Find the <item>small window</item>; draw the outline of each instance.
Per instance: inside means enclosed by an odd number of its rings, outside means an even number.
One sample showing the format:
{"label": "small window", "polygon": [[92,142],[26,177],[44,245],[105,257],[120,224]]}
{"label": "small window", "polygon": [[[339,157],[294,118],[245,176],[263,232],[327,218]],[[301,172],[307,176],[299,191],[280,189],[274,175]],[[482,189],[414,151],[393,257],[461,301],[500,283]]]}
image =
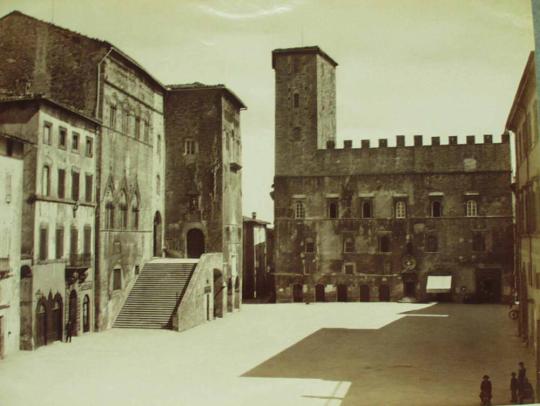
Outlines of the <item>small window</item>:
{"label": "small window", "polygon": [[295,218],[305,218],[305,204],[303,200],[299,200],[295,201]]}
{"label": "small window", "polygon": [[294,93],[293,98],[293,104],[294,108],[298,108],[299,106],[299,95],[298,93]]}
{"label": "small window", "polygon": [[86,137],[86,156],[88,157],[92,157],[93,155],[93,139],[90,137]]}
{"label": "small window", "polygon": [[117,107],[114,105],[110,105],[109,110],[109,124],[111,129],[116,129],[116,125]]}
{"label": "small window", "polygon": [[351,253],[355,251],[355,246],[354,239],[351,237],[346,237],[344,240],[343,248],[343,252],[346,253]]}
{"label": "small window", "polygon": [[141,121],[140,117],[135,117],[135,137],[137,140],[140,139],[141,129]]}
{"label": "small window", "polygon": [[84,233],[83,238],[84,236],[83,245],[83,254],[86,256],[90,256],[92,251],[91,246],[92,248],[92,230],[91,226],[87,225],[84,228]]}
{"label": "small window", "polygon": [[379,237],[379,252],[386,253],[391,252],[391,249],[390,238],[388,235],[384,235]]}
{"label": "small window", "polygon": [[113,271],[113,290],[118,290],[122,289],[122,278],[121,269],[119,268],[115,268]]}
{"label": "small window", "polygon": [[73,132],[72,135],[72,151],[78,151],[79,149],[79,143],[80,137],[78,133],[77,132]]}
{"label": "small window", "polygon": [[51,140],[52,124],[50,123],[45,123],[43,129],[43,144],[51,145]]}
{"label": "small window", "polygon": [[122,117],[122,132],[126,135],[128,135],[129,131],[129,123],[130,115],[128,111],[127,110],[123,110]]}
{"label": "small window", "polygon": [[67,129],[63,127],[59,127],[59,142],[58,140],[59,147],[65,149],[67,145]]}
{"label": "small window", "polygon": [[476,252],[484,252],[485,250],[485,241],[484,234],[480,232],[475,232],[474,234],[473,232],[472,250]]}
{"label": "small window", "polygon": [[86,174],[85,179],[85,201],[88,202],[92,202],[93,192],[93,175],[90,174]]}
{"label": "small window", "polygon": [[42,180],[42,195],[45,196],[49,196],[50,194],[50,168],[49,166],[45,166],[43,167]]}
{"label": "small window", "polygon": [[314,253],[315,251],[315,244],[313,239],[311,238],[309,238],[305,240],[305,252],[308,253]]}
{"label": "small window", "polygon": [[327,204],[327,216],[332,219],[336,219],[339,218],[339,207],[338,200],[336,199],[328,199]]}
{"label": "small window", "polygon": [[114,227],[114,215],[115,209],[114,204],[110,201],[106,204],[105,209],[106,209],[105,224],[105,228],[108,229],[113,229]]}
{"label": "small window", "polygon": [[144,141],[148,143],[149,142],[150,134],[150,130],[149,121],[147,120],[143,120],[142,123],[143,125]]}
{"label": "small window", "polygon": [[363,200],[362,203],[362,218],[372,218],[373,216],[373,203],[371,199],[367,200]]}
{"label": "small window", "polygon": [[60,259],[63,258],[64,254],[64,229],[62,228],[57,228],[56,231],[55,241],[56,255],[56,259]]}
{"label": "small window", "polygon": [[46,227],[41,227],[40,230],[40,236],[39,255],[39,259],[42,260],[47,260],[48,258],[48,231]]}
{"label": "small window", "polygon": [[351,275],[355,273],[355,264],[351,263],[348,263],[344,265],[344,273],[347,274]]}
{"label": "small window", "polygon": [[58,169],[58,188],[57,192],[58,194],[58,198],[63,199],[65,198],[65,180],[66,178],[64,169]]}
{"label": "small window", "polygon": [[187,155],[193,155],[197,153],[197,145],[195,141],[191,139],[186,139],[184,142],[184,154]]}
{"label": "small window", "polygon": [[72,190],[71,188],[72,196],[72,200],[77,201],[79,200],[79,192],[80,180],[80,176],[79,172],[75,171],[72,171],[72,186],[71,184]]}
{"label": "small window", "polygon": [[78,229],[74,227],[72,229],[71,227],[70,242],[70,256],[74,256],[78,254]]}
{"label": "small window", "polygon": [[426,241],[426,252],[438,252],[438,239],[436,235],[428,235]]}
{"label": "small window", "polygon": [[395,218],[400,219],[406,218],[406,204],[404,201],[400,200],[395,203]]}
{"label": "small window", "polygon": [[439,200],[433,200],[431,203],[431,216],[434,217],[442,217],[442,202]]}
{"label": "small window", "polygon": [[477,201],[471,199],[466,202],[466,216],[469,217],[476,217],[478,214],[478,208]]}

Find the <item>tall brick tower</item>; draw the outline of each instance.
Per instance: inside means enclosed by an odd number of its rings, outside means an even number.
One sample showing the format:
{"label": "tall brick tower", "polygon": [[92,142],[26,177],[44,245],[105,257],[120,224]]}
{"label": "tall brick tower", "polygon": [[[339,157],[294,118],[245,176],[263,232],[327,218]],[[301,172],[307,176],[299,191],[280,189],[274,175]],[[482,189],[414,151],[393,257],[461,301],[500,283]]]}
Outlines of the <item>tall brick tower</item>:
{"label": "tall brick tower", "polygon": [[272,66],[275,71],[276,84],[275,107],[275,175],[298,175],[304,172],[309,166],[304,164],[311,160],[317,149],[325,149],[329,140],[335,143],[336,123],[335,68],[338,64],[317,46],[308,47],[281,49],[274,50],[272,54]]}

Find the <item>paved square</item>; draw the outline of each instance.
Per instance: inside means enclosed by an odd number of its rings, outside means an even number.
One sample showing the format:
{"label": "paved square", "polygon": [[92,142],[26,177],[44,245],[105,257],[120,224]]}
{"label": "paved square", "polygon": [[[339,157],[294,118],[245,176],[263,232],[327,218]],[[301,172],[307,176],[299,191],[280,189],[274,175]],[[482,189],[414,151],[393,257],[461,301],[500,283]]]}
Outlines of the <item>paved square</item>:
{"label": "paved square", "polygon": [[507,307],[497,305],[485,305],[369,303],[319,303],[313,304],[244,305],[242,311],[182,333],[154,330],[114,330],[74,338],[72,344],[56,343],[33,352],[20,352],[0,362],[0,406],[56,405],[355,405],[478,405],[479,379],[486,373],[491,376],[494,387],[494,404],[505,404],[509,398],[508,384],[510,372],[516,370],[518,360],[524,360],[532,374],[533,362],[515,334],[515,324],[507,318]]}

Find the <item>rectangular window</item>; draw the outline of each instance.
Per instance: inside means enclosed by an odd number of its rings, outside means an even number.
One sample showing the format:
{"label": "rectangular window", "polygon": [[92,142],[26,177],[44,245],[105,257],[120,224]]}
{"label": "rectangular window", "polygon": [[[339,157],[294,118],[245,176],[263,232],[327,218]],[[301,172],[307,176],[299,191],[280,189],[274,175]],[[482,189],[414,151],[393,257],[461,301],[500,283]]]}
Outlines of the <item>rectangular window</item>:
{"label": "rectangular window", "polygon": [[73,256],[77,254],[78,252],[78,229],[76,228],[71,228],[70,243],[70,254]]}
{"label": "rectangular window", "polygon": [[77,201],[79,200],[79,183],[80,175],[77,171],[72,171],[72,186],[71,184],[72,190],[71,188],[72,196],[72,200]]}
{"label": "rectangular window", "polygon": [[63,169],[58,169],[58,198],[63,199],[65,198],[65,170]]}
{"label": "rectangular window", "polygon": [[45,166],[43,167],[42,180],[42,195],[45,196],[49,196],[50,194],[50,170],[49,166]]}
{"label": "rectangular window", "polygon": [[362,200],[361,211],[362,218],[373,218],[373,201],[370,199]]}
{"label": "rectangular window", "polygon": [[55,240],[56,246],[56,259],[60,259],[63,258],[64,252],[64,229],[62,228],[57,228],[56,231],[56,242]]}
{"label": "rectangular window", "polygon": [[122,280],[121,269],[117,268],[113,270],[113,290],[119,290],[122,288],[122,284],[121,282]]}
{"label": "rectangular window", "polygon": [[427,252],[438,252],[438,239],[436,235],[428,235],[426,239],[426,243],[425,250]]}
{"label": "rectangular window", "polygon": [[485,238],[483,233],[479,232],[474,232],[473,235],[472,246],[472,250],[476,252],[484,252],[485,250]]}
{"label": "rectangular window", "polygon": [[305,252],[308,253],[314,253],[315,251],[315,244],[313,239],[312,238],[308,238],[305,242]]}
{"label": "rectangular window", "polygon": [[339,204],[338,199],[333,198],[331,199],[327,199],[327,217],[332,219],[336,219],[339,218]]}
{"label": "rectangular window", "polygon": [[147,120],[143,120],[143,125],[144,141],[148,143],[150,138],[150,130],[149,121]]}
{"label": "rectangular window", "polygon": [[88,157],[92,157],[93,155],[93,139],[90,137],[86,137],[86,156]]}
{"label": "rectangular window", "polygon": [[141,124],[141,120],[140,117],[135,117],[135,137],[136,139],[140,139],[141,127],[140,129]]}
{"label": "rectangular window", "polygon": [[352,263],[348,263],[344,265],[344,273],[347,274],[351,275],[355,273],[355,265]]}
{"label": "rectangular window", "polygon": [[78,133],[76,132],[72,132],[72,151],[78,151],[79,149],[79,143],[80,137]]}
{"label": "rectangular window", "polygon": [[294,93],[293,98],[293,104],[294,108],[298,108],[299,106],[299,95],[298,93]]}
{"label": "rectangular window", "polygon": [[355,251],[355,245],[354,238],[350,237],[345,237],[343,244],[343,252],[346,253],[351,253]]}
{"label": "rectangular window", "polygon": [[92,231],[90,226],[86,226],[85,225],[84,230],[83,252],[86,255],[90,255],[92,251],[91,248],[92,242],[91,237],[92,239]]}
{"label": "rectangular window", "polygon": [[401,200],[399,200],[395,202],[395,218],[398,219],[402,219],[406,218],[406,205],[405,201]]}
{"label": "rectangular window", "polygon": [[116,106],[112,105],[110,105],[109,110],[109,124],[110,128],[115,129],[116,129],[116,122],[117,110]]}
{"label": "rectangular window", "polygon": [[67,129],[63,127],[59,127],[59,141],[58,143],[60,148],[65,149],[67,146]]}
{"label": "rectangular window", "polygon": [[85,177],[85,201],[88,202],[92,202],[93,190],[93,175],[89,174],[88,173]]}
{"label": "rectangular window", "polygon": [[45,124],[44,122],[43,133],[43,144],[45,144],[50,145],[51,143],[52,124],[47,122]]}
{"label": "rectangular window", "polygon": [[380,235],[379,238],[378,244],[379,248],[379,252],[386,253],[391,252],[391,245],[390,236],[388,235]]}
{"label": "rectangular window", "polygon": [[306,218],[305,217],[305,204],[303,200],[296,200],[294,206],[294,217],[298,219]]}
{"label": "rectangular window", "polygon": [[195,141],[191,139],[186,139],[184,142],[184,154],[187,155],[192,155],[196,154],[197,150],[197,145]]}
{"label": "rectangular window", "polygon": [[48,231],[46,227],[42,227],[41,229],[40,227],[40,232],[39,237],[40,235],[39,252],[39,259],[42,260],[47,260],[48,258]]}

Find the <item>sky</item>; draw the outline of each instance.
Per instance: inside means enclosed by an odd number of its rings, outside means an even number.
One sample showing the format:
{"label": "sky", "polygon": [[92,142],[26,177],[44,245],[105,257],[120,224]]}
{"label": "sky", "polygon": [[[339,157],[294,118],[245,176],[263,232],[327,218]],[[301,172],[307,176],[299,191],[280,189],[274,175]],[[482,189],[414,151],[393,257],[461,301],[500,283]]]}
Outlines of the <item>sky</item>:
{"label": "sky", "polygon": [[496,141],[505,128],[505,122],[529,53],[534,48],[530,0],[524,0],[198,0],[0,0],[0,16],[16,9],[33,16],[82,33],[111,42],[137,61],[164,84],[200,82],[208,84],[225,84],[242,99],[249,109],[240,113],[243,148],[243,211],[246,216],[256,211],[259,218],[273,221],[273,203],[270,196],[274,170],[274,73],[271,66],[271,50],[278,48],[318,45],[337,62],[337,145],[350,138],[359,147],[361,139],[388,138],[390,145],[395,145],[395,134],[441,136],[444,141],[450,135],[494,134]]}

